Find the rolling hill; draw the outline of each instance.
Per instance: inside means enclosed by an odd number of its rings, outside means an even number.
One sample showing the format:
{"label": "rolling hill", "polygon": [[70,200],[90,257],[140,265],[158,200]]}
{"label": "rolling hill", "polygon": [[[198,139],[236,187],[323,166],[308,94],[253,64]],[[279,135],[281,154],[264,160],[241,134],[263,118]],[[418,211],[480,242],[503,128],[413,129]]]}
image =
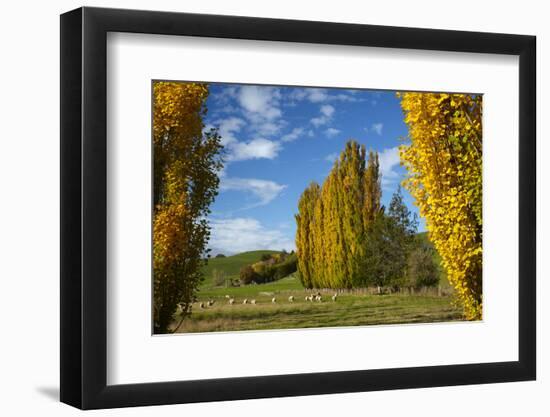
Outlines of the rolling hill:
{"label": "rolling hill", "polygon": [[[210,258],[203,270],[205,278],[201,286],[202,289],[214,288],[212,272],[216,269],[225,272],[228,278],[236,279],[239,278],[239,274],[241,267],[252,264],[261,260],[262,255],[279,253],[279,251],[267,250],[258,250],[240,253],[235,255],[217,258],[217,257]],[[444,288],[451,288],[443,268],[440,263],[441,259],[436,250],[434,256],[435,263],[439,266],[440,274],[440,285]],[[427,232],[422,232],[417,234],[417,239],[433,247],[432,243],[429,239]]]}
{"label": "rolling hill", "polygon": [[208,263],[203,270],[205,277],[202,287],[213,287],[212,276],[212,271],[215,269],[223,271],[227,274],[228,278],[238,278],[241,267],[257,262],[261,259],[262,255],[279,253],[279,251],[265,250],[259,250],[255,251],[251,251],[241,253],[231,256],[217,258],[215,257],[209,259]]}

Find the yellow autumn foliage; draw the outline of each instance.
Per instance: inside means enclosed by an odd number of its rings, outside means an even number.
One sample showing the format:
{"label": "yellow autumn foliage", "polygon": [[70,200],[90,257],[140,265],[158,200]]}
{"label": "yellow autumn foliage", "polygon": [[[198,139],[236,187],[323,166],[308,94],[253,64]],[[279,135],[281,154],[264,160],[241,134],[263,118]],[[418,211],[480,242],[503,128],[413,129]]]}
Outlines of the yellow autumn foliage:
{"label": "yellow autumn foliage", "polygon": [[398,93],[405,116],[404,120],[408,127],[410,144],[401,146],[400,150],[401,160],[409,173],[404,185],[415,199],[421,215],[425,218],[430,238],[440,255],[450,283],[454,286],[458,301],[463,307],[465,318],[471,320],[481,319],[482,313],[482,96],[464,94],[406,93]]}
{"label": "yellow autumn foliage", "polygon": [[307,288],[349,288],[363,284],[365,280],[364,272],[362,266],[365,256],[366,228],[380,212],[381,184],[378,153],[371,151],[367,156],[366,147],[353,140],[349,140],[322,185],[312,182],[301,195],[298,204],[298,212],[295,216],[297,226],[296,243],[299,275],[303,285]]}
{"label": "yellow autumn foliage", "polygon": [[182,308],[182,315],[189,313],[198,287],[202,279],[201,268],[204,263],[206,245],[210,234],[210,229],[206,220],[210,205],[216,196],[219,180],[217,173],[223,165],[219,156],[221,148],[220,138],[216,131],[204,132],[202,119],[206,112],[205,101],[208,95],[207,84],[197,83],[155,82],[153,86],[153,120],[154,172],[153,201],[154,205],[153,228],[154,324],[155,333],[166,333],[179,303]]}

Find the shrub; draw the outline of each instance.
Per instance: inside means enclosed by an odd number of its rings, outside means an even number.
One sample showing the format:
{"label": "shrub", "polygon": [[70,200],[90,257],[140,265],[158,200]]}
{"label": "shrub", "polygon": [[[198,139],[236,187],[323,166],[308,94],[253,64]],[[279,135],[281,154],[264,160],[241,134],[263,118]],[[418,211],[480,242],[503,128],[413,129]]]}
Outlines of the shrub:
{"label": "shrub", "polygon": [[251,265],[246,266],[241,269],[240,274],[241,282],[246,285],[253,282],[258,283],[266,283],[283,278],[297,271],[297,259],[296,254],[277,254],[263,261],[259,261]]}
{"label": "shrub", "polygon": [[240,271],[240,279],[242,283],[242,284],[247,285],[253,282],[258,282],[258,278],[259,276],[252,266],[248,265],[243,267],[242,267]]}
{"label": "shrub", "polygon": [[260,259],[262,261],[266,261],[271,259],[272,257],[272,255],[268,253],[264,254],[263,253]]}
{"label": "shrub", "polygon": [[274,270],[273,279],[276,280],[283,278],[297,271],[297,258],[294,254],[292,255],[288,255],[285,260],[281,263],[274,266]]}

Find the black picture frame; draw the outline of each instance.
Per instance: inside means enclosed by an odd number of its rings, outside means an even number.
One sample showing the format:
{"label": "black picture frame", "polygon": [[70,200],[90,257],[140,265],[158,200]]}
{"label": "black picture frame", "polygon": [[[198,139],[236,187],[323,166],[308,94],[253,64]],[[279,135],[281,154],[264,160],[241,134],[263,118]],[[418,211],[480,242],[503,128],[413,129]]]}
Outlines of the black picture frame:
{"label": "black picture frame", "polygon": [[[61,401],[82,409],[90,409],[322,394],[534,380],[536,376],[536,69],[536,38],[532,36],[288,20],[83,7],[61,15],[61,331]],[[106,47],[107,32],[120,32],[328,44],[514,55],[519,56],[519,294],[519,361],[505,362],[265,376],[107,386],[107,284],[106,261],[107,234]]]}

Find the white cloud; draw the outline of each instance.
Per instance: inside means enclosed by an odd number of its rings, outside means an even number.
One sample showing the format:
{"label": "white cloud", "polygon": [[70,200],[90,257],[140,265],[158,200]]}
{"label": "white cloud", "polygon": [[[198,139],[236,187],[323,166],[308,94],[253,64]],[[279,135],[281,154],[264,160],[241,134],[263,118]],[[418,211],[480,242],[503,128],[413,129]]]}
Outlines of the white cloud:
{"label": "white cloud", "polygon": [[321,117],[316,117],[311,119],[310,122],[317,128],[327,123],[328,123],[329,119],[328,118],[324,116],[319,116]]}
{"label": "white cloud", "polygon": [[235,117],[231,117],[229,118],[216,121],[215,123],[218,127],[221,138],[222,145],[226,146],[232,143],[238,142],[238,140],[235,136],[235,133],[239,132],[244,125],[246,125],[245,121],[239,118]]}
{"label": "white cloud", "polygon": [[380,171],[382,175],[382,185],[387,187],[400,178],[400,174],[394,169],[400,164],[399,147],[394,147],[392,148],[388,148],[379,153]]}
{"label": "white cloud", "polygon": [[353,90],[347,92],[347,94],[342,93],[330,97],[334,100],[336,100],[346,102],[356,102],[365,101],[351,95],[356,93],[351,91],[353,91]]}
{"label": "white cloud", "polygon": [[278,107],[279,105],[278,101],[280,97],[280,91],[272,87],[252,86],[242,86],[239,92],[238,99],[241,106],[247,111],[253,114],[258,114],[268,120],[272,120],[281,117],[282,113]]}
{"label": "white cloud", "polygon": [[341,130],[333,128],[329,128],[325,130],[325,135],[330,138],[331,137],[333,137],[339,134]]}
{"label": "white cloud", "polygon": [[371,130],[375,132],[379,135],[382,135],[383,123],[375,123],[371,125]]}
{"label": "white cloud", "polygon": [[220,186],[220,191],[240,191],[250,193],[258,199],[258,202],[252,206],[246,207],[249,208],[267,204],[280,195],[280,193],[288,186],[281,184],[279,184],[273,181],[250,178],[223,177],[221,181]]}
{"label": "white cloud", "polygon": [[288,99],[291,101],[301,101],[307,98],[308,94],[308,89],[300,88],[293,88],[288,95]]}
{"label": "white cloud", "polygon": [[292,237],[278,229],[268,229],[256,219],[252,218],[233,218],[231,219],[210,219],[211,235],[209,243],[209,247],[216,253],[233,254],[247,251],[264,249],[279,250],[283,249],[290,251],[295,249],[295,244]]}
{"label": "white cloud", "polygon": [[230,152],[227,158],[228,161],[239,161],[253,159],[259,159],[263,158],[270,159],[274,159],[278,154],[281,149],[280,143],[263,138],[259,138],[248,142],[235,142],[230,144],[229,148]]}
{"label": "white cloud", "polygon": [[337,101],[346,102],[353,102],[364,101],[364,100],[354,96],[357,92],[354,90],[339,90],[319,88],[305,88],[301,89],[294,89],[288,98],[293,101],[298,101],[307,100],[312,103],[320,103]]}
{"label": "white cloud", "polygon": [[324,160],[332,163],[338,159],[338,153],[332,153],[328,155],[324,158]]}
{"label": "white cloud", "polygon": [[304,129],[300,127],[296,128],[294,128],[291,132],[281,137],[281,141],[285,142],[289,142],[293,141],[297,139],[304,134]]}
{"label": "white cloud", "polygon": [[260,120],[256,120],[256,118],[249,118],[254,123],[249,127],[253,134],[259,136],[271,136],[275,135],[280,132],[280,131],[286,124],[285,120],[280,120],[273,122],[268,121],[266,122]]}
{"label": "white cloud", "polygon": [[306,91],[307,97],[310,102],[315,103],[323,102],[327,100],[328,100],[329,96],[328,95],[324,89],[314,88],[308,88]]}
{"label": "white cloud", "polygon": [[320,111],[323,115],[329,118],[334,114],[335,108],[331,105],[327,104],[321,106]]}
{"label": "white cloud", "polygon": [[279,89],[273,87],[263,86],[243,86],[234,94],[239,106],[240,113],[248,120],[247,130],[251,137],[271,137],[278,134],[287,125],[286,121],[282,119],[282,112],[280,108],[280,103],[282,95]]}
{"label": "white cloud", "polygon": [[332,119],[333,114],[334,116],[335,109],[333,106],[326,104],[328,105],[323,105],[320,107],[320,111],[321,115],[317,117],[311,119],[310,122],[317,128],[323,125],[324,125],[328,124]]}
{"label": "white cloud", "polygon": [[237,86],[232,85],[234,86],[229,86],[225,87],[220,91],[216,93],[212,96],[216,101],[217,103],[221,104],[225,104],[229,103],[232,99],[236,98],[237,94]]}
{"label": "white cloud", "polygon": [[311,138],[314,137],[314,133],[313,130],[309,130],[307,134],[309,138],[310,136]]}
{"label": "white cloud", "polygon": [[[236,117],[229,118],[216,121],[213,125],[217,125],[222,139],[221,141],[227,152],[226,161],[239,161],[251,159],[258,159],[263,158],[272,159],[276,157],[281,149],[281,145],[277,142],[262,138],[255,139],[248,142],[240,141],[236,136],[243,128],[247,124],[243,119]],[[209,124],[205,129],[211,127]]]}

